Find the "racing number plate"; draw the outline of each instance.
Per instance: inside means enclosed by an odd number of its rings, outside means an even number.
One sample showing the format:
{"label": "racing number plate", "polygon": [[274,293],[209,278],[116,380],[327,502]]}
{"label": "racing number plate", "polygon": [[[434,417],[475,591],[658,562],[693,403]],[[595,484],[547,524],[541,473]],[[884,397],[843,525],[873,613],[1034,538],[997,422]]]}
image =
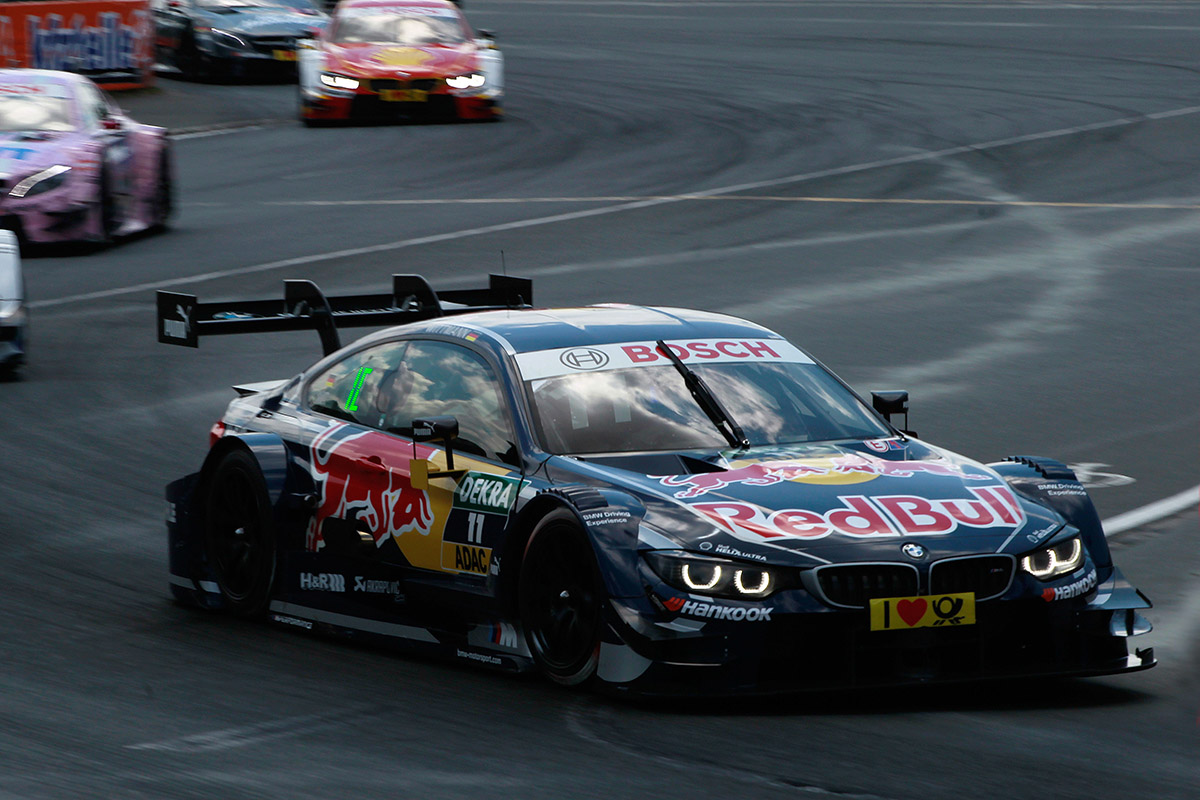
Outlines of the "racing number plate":
{"label": "racing number plate", "polygon": [[913,597],[877,598],[869,600],[870,620],[870,631],[890,630],[903,630],[922,627],[948,627],[976,624],[974,592]]}
{"label": "racing number plate", "polygon": [[298,57],[296,52],[291,50],[285,50],[277,49],[272,51],[273,58],[276,60],[285,61],[296,61]]}
{"label": "racing number plate", "polygon": [[424,90],[413,89],[409,90],[380,90],[381,100],[389,102],[425,102],[427,99],[428,92]]}

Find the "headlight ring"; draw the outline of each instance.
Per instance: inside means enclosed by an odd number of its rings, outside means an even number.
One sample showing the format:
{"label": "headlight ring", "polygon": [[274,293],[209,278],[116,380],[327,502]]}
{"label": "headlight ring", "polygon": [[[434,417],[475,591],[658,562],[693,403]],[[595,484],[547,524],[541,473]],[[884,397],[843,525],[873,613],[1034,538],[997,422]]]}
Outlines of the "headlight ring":
{"label": "headlight ring", "polygon": [[54,165],[30,176],[15,184],[9,192],[9,196],[20,199],[35,196],[59,187],[64,184],[72,167],[64,165]]}
{"label": "headlight ring", "polygon": [[1021,565],[1025,572],[1043,581],[1069,574],[1080,568],[1084,561],[1084,553],[1081,538],[1077,536],[1052,546],[1043,548],[1022,558]]}
{"label": "headlight ring", "polygon": [[763,566],[759,566],[737,561],[693,554],[686,551],[646,551],[643,556],[657,576],[675,589],[693,594],[744,600],[758,600],[768,597],[779,588],[780,578],[776,570]]}

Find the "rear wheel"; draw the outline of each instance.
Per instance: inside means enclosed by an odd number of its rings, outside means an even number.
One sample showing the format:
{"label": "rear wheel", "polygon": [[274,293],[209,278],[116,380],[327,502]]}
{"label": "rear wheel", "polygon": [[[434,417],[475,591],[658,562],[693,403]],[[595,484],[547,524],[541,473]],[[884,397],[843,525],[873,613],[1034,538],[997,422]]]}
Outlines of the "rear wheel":
{"label": "rear wheel", "polygon": [[105,169],[101,173],[98,191],[98,195],[101,239],[103,243],[111,242],[120,226],[116,201],[112,194],[110,177]]}
{"label": "rear wheel", "polygon": [[244,450],[232,450],[220,459],[207,484],[204,500],[203,531],[206,557],[221,593],[232,612],[246,617],[264,613],[269,602],[276,571],[276,553],[275,530],[265,481],[255,458]]}
{"label": "rear wheel", "polygon": [[603,584],[590,542],[572,513],[558,509],[538,523],[526,547],[518,582],[518,607],[528,645],[537,664],[552,681],[565,685],[578,685],[595,675],[598,664],[603,594]]}
{"label": "rear wheel", "polygon": [[173,208],[173,190],[172,167],[170,152],[165,142],[160,158],[158,178],[152,202],[152,227],[156,230],[166,230]]}

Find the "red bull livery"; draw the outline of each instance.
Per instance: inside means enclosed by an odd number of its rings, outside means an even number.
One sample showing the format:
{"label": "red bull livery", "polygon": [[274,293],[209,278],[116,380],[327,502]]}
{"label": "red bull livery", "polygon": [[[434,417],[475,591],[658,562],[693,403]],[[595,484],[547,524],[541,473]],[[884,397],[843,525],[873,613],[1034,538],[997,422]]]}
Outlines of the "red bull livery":
{"label": "red bull livery", "polygon": [[0,69],[0,227],[14,231],[23,242],[107,241],[126,234],[165,226],[172,211],[171,161],[165,129],[138,124],[123,114],[94,83],[86,77],[66,72],[26,69]]}
{"label": "red bull livery", "polygon": [[[306,281],[287,281],[284,299],[201,303],[193,295],[159,292],[157,330],[161,342],[191,346],[209,335],[316,329],[327,354],[299,376],[243,386],[213,429],[211,448],[200,469],[168,486],[171,586],[180,601],[310,630],[388,642],[501,669],[538,671],[562,685],[589,684],[615,692],[710,694],[774,692],[1034,676],[1089,676],[1142,670],[1155,665],[1152,651],[1127,646],[1150,626],[1138,612],[1150,604],[1113,563],[1097,513],[1071,469],[1054,460],[1019,455],[986,465],[925,442],[891,420],[908,409],[905,391],[879,391],[866,403],[803,350],[751,322],[708,312],[613,305],[535,310],[529,280],[493,276],[487,288],[435,293],[420,276],[396,275],[390,294],[327,297]],[[391,326],[342,347],[342,327]]]}

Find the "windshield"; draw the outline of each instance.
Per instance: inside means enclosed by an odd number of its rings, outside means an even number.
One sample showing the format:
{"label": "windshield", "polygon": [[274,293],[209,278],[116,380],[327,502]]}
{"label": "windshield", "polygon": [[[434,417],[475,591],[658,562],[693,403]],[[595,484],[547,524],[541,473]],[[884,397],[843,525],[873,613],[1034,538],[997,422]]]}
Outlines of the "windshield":
{"label": "windshield", "polygon": [[197,0],[197,7],[207,11],[218,13],[240,11],[272,10],[277,11],[296,11],[301,13],[315,15],[320,13],[314,3],[309,0]]}
{"label": "windshield", "polygon": [[64,98],[49,96],[45,94],[18,94],[0,91],[0,131],[70,131],[75,129],[72,119],[70,101]]}
{"label": "windshield", "polygon": [[338,15],[331,36],[332,42],[345,44],[362,43],[419,46],[434,44],[445,45],[461,44],[468,41],[467,33],[460,20],[452,11],[427,10],[369,7],[352,9]]}
{"label": "windshield", "polygon": [[[584,372],[526,382],[542,447],[554,454],[608,453],[659,450],[727,449],[728,443],[687,390],[683,377],[669,364],[592,372]],[[811,363],[720,363],[692,366],[740,426],[753,446],[886,437],[894,434],[823,368]]]}

